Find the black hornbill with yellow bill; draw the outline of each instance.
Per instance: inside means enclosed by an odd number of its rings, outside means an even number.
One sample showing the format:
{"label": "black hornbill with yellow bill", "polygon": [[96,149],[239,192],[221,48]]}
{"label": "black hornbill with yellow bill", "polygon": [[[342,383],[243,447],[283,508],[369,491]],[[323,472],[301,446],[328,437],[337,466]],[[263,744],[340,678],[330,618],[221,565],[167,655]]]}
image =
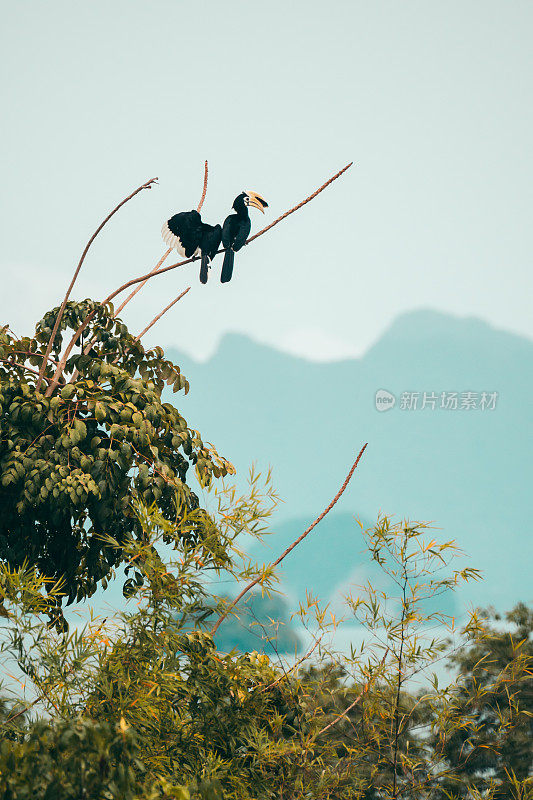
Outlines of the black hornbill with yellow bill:
{"label": "black hornbill with yellow bill", "polygon": [[258,209],[263,213],[268,204],[260,195],[252,191],[244,191],[234,199],[233,208],[236,213],[228,216],[224,222],[222,230],[222,243],[225,249],[225,253],[221,275],[221,282],[230,282],[233,272],[234,254],[243,247],[249,235],[251,228],[251,223],[248,212],[248,207],[252,206]]}
{"label": "black hornbill with yellow bill", "polygon": [[172,216],[162,227],[162,235],[165,242],[171,247],[175,248],[181,257],[190,258],[201,254],[200,281],[205,284],[208,278],[208,271],[211,262],[220,247],[222,235],[222,229],[219,224],[212,226],[203,222],[199,213],[195,209],[187,212],[181,212]]}

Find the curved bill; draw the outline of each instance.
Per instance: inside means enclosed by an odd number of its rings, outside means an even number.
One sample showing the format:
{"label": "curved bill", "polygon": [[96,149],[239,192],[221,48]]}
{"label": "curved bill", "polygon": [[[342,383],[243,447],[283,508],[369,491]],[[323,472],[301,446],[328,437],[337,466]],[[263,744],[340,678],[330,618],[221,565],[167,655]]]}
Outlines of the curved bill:
{"label": "curved bill", "polygon": [[268,203],[262,196],[257,193],[253,191],[247,191],[246,193],[248,197],[248,205],[256,208],[264,214],[264,209],[268,207]]}

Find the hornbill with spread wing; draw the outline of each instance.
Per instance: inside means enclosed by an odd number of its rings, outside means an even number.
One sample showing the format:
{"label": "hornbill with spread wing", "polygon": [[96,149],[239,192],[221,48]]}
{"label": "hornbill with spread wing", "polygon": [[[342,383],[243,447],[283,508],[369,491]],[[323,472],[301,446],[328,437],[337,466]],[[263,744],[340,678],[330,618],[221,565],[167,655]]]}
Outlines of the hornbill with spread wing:
{"label": "hornbill with spread wing", "polygon": [[188,212],[181,212],[172,216],[162,227],[163,240],[171,247],[175,248],[181,257],[190,258],[201,254],[200,280],[203,284],[207,283],[209,266],[220,246],[222,237],[222,229],[219,224],[212,226],[203,222],[199,213],[195,209]]}
{"label": "hornbill with spread wing", "polygon": [[258,209],[263,213],[268,204],[260,195],[252,191],[244,191],[234,199],[233,208],[236,213],[228,216],[224,222],[222,230],[222,243],[225,249],[225,253],[221,275],[221,282],[227,282],[231,280],[234,262],[234,254],[243,247],[249,235],[251,228],[251,223],[248,212],[248,207],[252,206]]}

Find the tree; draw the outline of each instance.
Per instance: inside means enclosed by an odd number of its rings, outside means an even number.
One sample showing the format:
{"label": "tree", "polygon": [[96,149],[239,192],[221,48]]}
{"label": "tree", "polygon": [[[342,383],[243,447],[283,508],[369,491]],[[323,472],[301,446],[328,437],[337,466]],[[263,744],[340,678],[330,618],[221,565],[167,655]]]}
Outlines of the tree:
{"label": "tree", "polygon": [[[451,567],[457,550],[452,542],[439,543],[428,535],[428,524],[406,521],[394,523],[389,517],[380,517],[375,526],[364,533],[370,557],[381,569],[386,587],[393,585],[397,590],[392,595],[382,590],[378,583],[368,583],[346,597],[348,607],[367,635],[359,650],[352,650],[350,657],[332,660],[308,671],[304,678],[310,711],[323,714],[326,722],[316,734],[315,754],[322,743],[334,748],[335,756],[331,769],[346,776],[342,791],[357,775],[359,796],[368,800],[431,797],[439,785],[444,769],[440,755],[426,744],[431,731],[430,710],[438,704],[445,706],[451,687],[439,687],[431,672],[433,664],[444,657],[446,646],[445,632],[453,630],[453,620],[435,608],[436,599],[455,589],[459,584],[477,577],[477,571],[470,568],[456,570]],[[426,687],[418,693],[415,688],[422,675]],[[470,622],[463,632],[469,638],[472,628]],[[331,795],[340,800],[343,793]]]}
{"label": "tree", "polygon": [[452,770],[455,777],[445,785],[458,796],[467,797],[472,788],[482,795],[492,786],[495,798],[509,799],[517,796],[516,781],[522,782],[532,793],[533,751],[533,641],[533,610],[521,602],[503,617],[491,608],[481,613],[485,623],[482,633],[474,641],[453,654],[450,660],[450,668],[459,672],[460,682],[445,712],[454,728],[453,733],[441,740],[437,736],[435,743]]}
{"label": "tree", "polygon": [[[82,340],[80,350],[68,359],[59,393],[48,397],[36,389],[33,377],[16,359],[22,349],[31,364],[39,364],[59,309],[51,310],[37,325],[34,336],[17,339],[5,327],[0,335],[0,558],[17,567],[29,561],[50,578],[63,578],[68,602],[92,595],[99,581],[106,581],[112,568],[122,562],[122,545],[130,535],[142,535],[133,507],[134,498],[140,497],[148,504],[155,503],[166,520],[176,520],[195,510],[194,521],[184,532],[184,537],[198,542],[207,536],[208,518],[199,511],[198,499],[185,480],[190,465],[194,465],[199,481],[206,486],[213,475],[220,477],[232,472],[232,466],[204,443],[172,404],[163,401],[162,392],[166,382],[176,391],[189,388],[178,367],[164,359],[161,348],[147,352],[110,308],[88,300],[67,304],[51,351],[56,361],[64,345],[65,333],[93,315],[86,331],[92,348],[85,354]],[[104,533],[115,539],[113,548],[102,539]]]}

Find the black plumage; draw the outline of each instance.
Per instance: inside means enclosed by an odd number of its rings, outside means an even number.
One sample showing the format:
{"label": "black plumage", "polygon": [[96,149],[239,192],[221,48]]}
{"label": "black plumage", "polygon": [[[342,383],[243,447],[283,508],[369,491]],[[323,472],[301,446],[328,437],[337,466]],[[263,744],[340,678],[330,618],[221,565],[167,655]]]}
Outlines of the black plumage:
{"label": "black plumage", "polygon": [[252,205],[264,213],[264,208],[268,206],[267,202],[255,192],[243,192],[235,198],[233,205],[235,213],[228,216],[224,222],[222,230],[222,243],[225,249],[223,265],[221,275],[221,282],[230,282],[233,273],[234,254],[242,248],[250,234],[251,226],[248,210],[248,206]]}
{"label": "black plumage", "polygon": [[245,193],[243,192],[234,200],[233,207],[236,213],[228,216],[224,222],[222,230],[222,240],[225,250],[223,265],[221,275],[221,282],[227,282],[232,278],[235,252],[242,248],[251,230],[251,223],[248,212],[248,209],[244,201]]}
{"label": "black plumage", "polygon": [[185,258],[190,258],[196,254],[199,248],[202,230],[202,223],[200,214],[196,210],[192,210],[187,212],[181,212],[174,215],[162,226],[162,236],[166,243],[171,247],[175,248],[180,255]]}
{"label": "black plumage", "polygon": [[218,251],[222,240],[222,227],[218,224],[214,226],[202,222],[202,230],[200,242],[201,261],[200,274],[200,282],[204,284],[208,282],[208,270],[212,260]]}
{"label": "black plumage", "polygon": [[195,209],[187,212],[181,212],[174,215],[162,226],[162,237],[168,245],[176,249],[183,258],[189,258],[201,255],[200,281],[206,284],[210,264],[220,246],[222,235],[222,229],[220,225],[212,226],[203,222],[199,213]]}

